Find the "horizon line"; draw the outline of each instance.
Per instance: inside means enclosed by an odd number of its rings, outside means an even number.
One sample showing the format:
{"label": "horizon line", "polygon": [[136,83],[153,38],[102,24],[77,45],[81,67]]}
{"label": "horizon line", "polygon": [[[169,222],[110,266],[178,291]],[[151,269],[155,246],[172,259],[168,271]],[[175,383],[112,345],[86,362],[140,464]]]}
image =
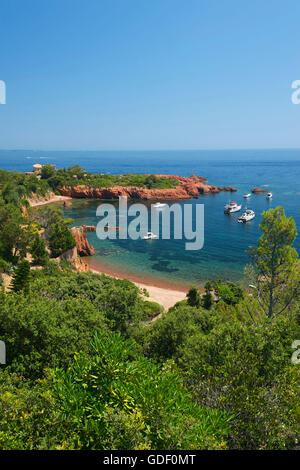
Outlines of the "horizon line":
{"label": "horizon line", "polygon": [[300,147],[253,147],[249,148],[205,148],[191,149],[187,148],[175,149],[118,149],[75,149],[65,148],[67,149],[57,148],[46,149],[40,148],[0,148],[0,151],[22,151],[26,152],[30,151],[35,152],[180,152],[184,151],[188,152],[207,151],[248,151],[263,150],[267,151],[286,150],[300,150]]}

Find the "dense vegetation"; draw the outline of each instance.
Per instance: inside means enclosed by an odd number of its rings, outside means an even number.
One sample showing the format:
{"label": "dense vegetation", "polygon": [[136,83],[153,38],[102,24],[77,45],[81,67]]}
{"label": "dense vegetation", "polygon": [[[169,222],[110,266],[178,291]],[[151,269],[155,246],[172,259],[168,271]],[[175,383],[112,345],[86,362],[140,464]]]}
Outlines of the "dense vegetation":
{"label": "dense vegetation", "polygon": [[48,180],[39,179],[37,174],[27,175],[22,172],[15,172],[0,170],[0,182],[1,196],[3,200],[7,203],[13,203],[18,205],[20,198],[24,198],[29,197],[33,194],[36,194],[42,196],[46,195],[51,189],[47,181]]}
{"label": "dense vegetation", "polygon": [[[0,365],[0,449],[288,449],[298,446],[300,434],[300,409],[299,400],[300,366],[292,363],[292,343],[300,337],[300,279],[298,255],[292,245],[297,233],[293,219],[286,217],[281,207],[264,213],[261,226],[262,234],[257,246],[250,249],[250,264],[245,271],[245,286],[217,280],[205,285],[205,293],[201,295],[196,286],[190,288],[187,298],[153,321],[149,321],[161,311],[161,307],[151,301],[131,282],[89,272],[79,274],[67,262],[53,259],[75,244],[69,228],[71,220],[64,220],[60,211],[49,207],[32,210],[22,202],[24,193],[20,192],[14,183],[8,187],[5,182],[0,200],[0,272],[9,284],[3,285],[0,294],[0,339],[5,342],[7,351],[6,365]],[[44,167],[46,184],[58,173],[52,168]]]}
{"label": "dense vegetation", "polygon": [[182,378],[171,364],[160,367],[142,355],[138,343],[128,339],[142,329],[142,322],[149,317],[148,304],[141,299],[139,289],[129,282],[89,273],[76,273],[67,267],[64,271],[52,262],[42,270],[31,272],[30,293],[2,293],[0,316],[0,336],[7,346],[7,367],[1,372],[0,387],[0,448],[99,448],[143,449],[160,448],[222,448],[226,446],[226,437],[229,431],[230,413],[208,409],[197,404],[192,398],[192,394],[184,387]]}
{"label": "dense vegetation", "polygon": [[148,189],[155,189],[172,188],[178,186],[178,180],[171,178],[165,178],[157,177],[154,175],[142,175],[133,173],[131,174],[120,175],[100,174],[87,173],[85,169],[77,165],[74,166],[67,169],[55,169],[49,165],[44,165],[41,175],[42,181],[46,181],[54,191],[59,186],[74,186],[80,184],[98,188],[102,187],[125,186],[131,186],[144,187]]}
{"label": "dense vegetation", "polygon": [[77,165],[66,169],[56,169],[51,165],[48,164],[43,166],[40,174],[38,173],[27,175],[25,173],[0,170],[0,187],[2,194],[2,198],[7,202],[18,204],[20,198],[26,199],[34,195],[40,196],[44,196],[51,191],[57,192],[57,187],[67,186],[72,187],[78,185],[85,185],[89,187],[102,188],[106,188],[116,186],[135,186],[150,189],[163,189],[174,188],[179,184],[177,180],[173,178],[164,178],[153,175],[129,174],[121,175],[99,174],[88,173],[85,169]]}

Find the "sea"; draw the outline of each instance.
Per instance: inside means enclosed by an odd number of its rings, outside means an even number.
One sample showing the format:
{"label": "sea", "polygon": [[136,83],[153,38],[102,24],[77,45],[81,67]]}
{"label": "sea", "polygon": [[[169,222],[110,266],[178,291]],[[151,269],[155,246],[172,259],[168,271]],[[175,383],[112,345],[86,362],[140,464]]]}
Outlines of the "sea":
{"label": "sea", "polygon": [[[8,170],[29,171],[34,163],[46,163],[55,164],[58,169],[78,164],[90,172],[111,174],[146,173],[173,174],[183,176],[197,175],[206,177],[209,184],[220,186],[232,186],[239,190],[235,193],[221,192],[217,194],[201,195],[196,199],[179,202],[181,204],[204,204],[204,244],[202,249],[197,251],[189,251],[185,249],[185,240],[174,240],[171,226],[171,240],[129,240],[99,240],[95,233],[88,233],[88,238],[98,252],[89,261],[91,267],[142,282],[178,287],[201,286],[208,280],[220,279],[224,280],[241,281],[245,267],[249,261],[247,249],[256,244],[261,234],[259,227],[263,211],[283,205],[287,217],[292,215],[300,231],[300,149],[270,150],[135,151],[72,151],[0,150],[0,168]],[[71,217],[74,221],[73,225],[97,225],[96,209],[101,201],[79,199],[73,202],[72,207],[63,208],[66,217]],[[246,224],[240,224],[236,221],[241,213],[224,215],[224,205],[232,199],[240,203],[244,208],[253,209],[257,215],[254,220]],[[253,194],[249,200],[243,199],[243,194],[250,192],[255,186],[273,192],[273,199],[267,200],[265,194]],[[300,254],[300,237],[297,237],[294,245]],[[117,201],[113,202],[117,209]]]}

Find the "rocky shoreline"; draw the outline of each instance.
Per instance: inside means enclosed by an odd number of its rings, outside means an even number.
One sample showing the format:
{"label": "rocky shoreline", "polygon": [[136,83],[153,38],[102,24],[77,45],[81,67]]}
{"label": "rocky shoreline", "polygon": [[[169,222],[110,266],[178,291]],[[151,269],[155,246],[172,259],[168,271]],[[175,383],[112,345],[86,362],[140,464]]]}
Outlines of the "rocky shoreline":
{"label": "rocky shoreline", "polygon": [[214,185],[210,185],[206,183],[206,178],[193,175],[189,177],[182,177],[175,175],[154,175],[161,178],[169,178],[176,179],[179,183],[177,187],[165,189],[150,189],[133,186],[116,186],[105,188],[90,187],[85,185],[56,187],[61,195],[65,197],[91,199],[117,199],[121,196],[125,196],[132,199],[155,200],[159,199],[164,200],[172,200],[189,199],[197,197],[201,194],[215,194],[224,191],[236,192],[237,190],[232,187],[218,187]]}

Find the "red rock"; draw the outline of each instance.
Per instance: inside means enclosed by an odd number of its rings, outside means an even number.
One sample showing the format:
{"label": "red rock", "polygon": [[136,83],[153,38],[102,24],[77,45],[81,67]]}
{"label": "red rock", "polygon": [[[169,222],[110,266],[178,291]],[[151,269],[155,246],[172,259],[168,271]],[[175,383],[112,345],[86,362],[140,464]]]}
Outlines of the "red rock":
{"label": "red rock", "polygon": [[219,191],[223,191],[236,192],[237,190],[236,188],[230,187],[219,187],[218,189]]}
{"label": "red rock", "polygon": [[73,227],[71,230],[72,233],[76,243],[77,251],[80,256],[91,256],[95,254],[96,252],[93,246],[88,242],[86,234],[86,231],[84,227]]}
{"label": "red rock", "polygon": [[252,188],[252,193],[258,193],[256,194],[263,193],[268,193],[268,191],[260,188],[254,188],[253,190]]}
{"label": "red rock", "polygon": [[217,193],[221,191],[236,191],[236,188],[218,187],[205,184],[206,178],[193,175],[190,177],[182,177],[174,175],[154,175],[163,178],[173,178],[180,182],[176,188],[162,189],[150,189],[131,186],[116,186],[108,188],[102,188],[90,187],[83,185],[79,185],[72,187],[58,187],[57,189],[61,195],[75,198],[98,199],[117,199],[121,196],[125,196],[129,198],[148,200],[173,200],[188,199],[196,197],[201,194]]}
{"label": "red rock", "polygon": [[85,232],[96,232],[96,226],[92,225],[93,226],[89,226],[84,224],[84,225],[81,226]]}

